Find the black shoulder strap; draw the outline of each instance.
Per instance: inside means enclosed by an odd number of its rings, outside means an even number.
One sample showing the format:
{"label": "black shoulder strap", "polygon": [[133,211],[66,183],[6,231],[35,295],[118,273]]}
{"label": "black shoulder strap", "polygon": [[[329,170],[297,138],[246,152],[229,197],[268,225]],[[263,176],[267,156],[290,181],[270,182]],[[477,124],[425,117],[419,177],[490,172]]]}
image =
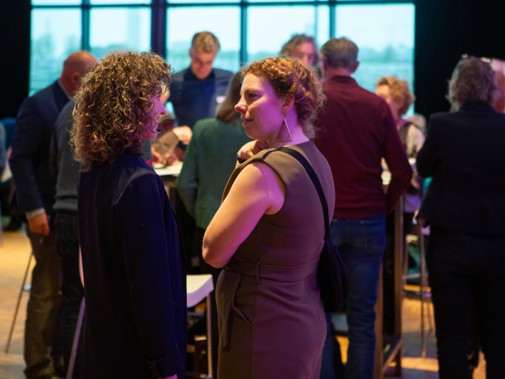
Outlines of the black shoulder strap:
{"label": "black shoulder strap", "polygon": [[325,231],[325,239],[329,238],[329,222],[328,207],[325,195],[322,188],[321,184],[317,175],[310,164],[307,160],[302,154],[295,150],[291,148],[285,147],[281,147],[276,150],[290,155],[294,158],[300,162],[305,169],[307,173],[311,179],[316,189],[319,196],[322,207],[324,217]]}

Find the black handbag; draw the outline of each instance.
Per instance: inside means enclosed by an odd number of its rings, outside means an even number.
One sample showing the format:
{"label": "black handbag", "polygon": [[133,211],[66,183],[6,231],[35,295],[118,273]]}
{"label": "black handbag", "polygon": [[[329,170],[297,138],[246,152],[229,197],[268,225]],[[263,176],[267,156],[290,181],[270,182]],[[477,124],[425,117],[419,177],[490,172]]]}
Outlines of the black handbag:
{"label": "black handbag", "polygon": [[320,182],[312,167],[305,157],[296,150],[286,147],[282,147],[277,150],[290,155],[299,161],[306,170],[314,185],[318,193],[321,202],[324,218],[325,230],[324,243],[317,269],[317,278],[320,289],[322,301],[326,312],[336,312],[344,310],[346,301],[347,291],[347,281],[343,262],[336,247],[330,238],[328,208],[326,199]]}

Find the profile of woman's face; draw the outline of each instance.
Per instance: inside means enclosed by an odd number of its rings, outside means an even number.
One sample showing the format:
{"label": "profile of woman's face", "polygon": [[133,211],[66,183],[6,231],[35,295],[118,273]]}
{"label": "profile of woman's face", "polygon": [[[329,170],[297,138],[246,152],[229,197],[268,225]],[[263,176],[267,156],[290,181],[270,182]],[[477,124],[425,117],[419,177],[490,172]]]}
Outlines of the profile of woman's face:
{"label": "profile of woman's face", "polygon": [[284,101],[278,98],[270,82],[264,78],[251,73],[245,76],[241,89],[241,96],[239,102],[235,105],[235,110],[241,114],[241,121],[246,133],[250,138],[270,141],[274,141],[277,134],[282,125],[284,115],[282,112]]}

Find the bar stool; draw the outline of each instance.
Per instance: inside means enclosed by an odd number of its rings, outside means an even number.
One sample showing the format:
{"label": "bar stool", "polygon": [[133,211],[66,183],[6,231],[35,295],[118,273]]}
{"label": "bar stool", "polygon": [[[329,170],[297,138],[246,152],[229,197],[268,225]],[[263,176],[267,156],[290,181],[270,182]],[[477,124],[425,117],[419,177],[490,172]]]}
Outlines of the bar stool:
{"label": "bar stool", "polygon": [[[404,289],[407,279],[419,278],[419,296],[421,304],[420,322],[421,336],[421,355],[424,359],[426,356],[426,335],[433,332],[433,318],[431,310],[431,292],[428,283],[428,274],[426,262],[425,237],[429,236],[429,227],[423,228],[416,224],[415,230],[415,234],[410,234],[406,236],[406,245],[404,257],[404,273],[403,277],[404,281]],[[419,252],[419,262],[420,268],[419,273],[408,274],[408,250],[407,246],[410,244],[417,245]],[[426,327],[426,317],[428,320],[428,327]]]}

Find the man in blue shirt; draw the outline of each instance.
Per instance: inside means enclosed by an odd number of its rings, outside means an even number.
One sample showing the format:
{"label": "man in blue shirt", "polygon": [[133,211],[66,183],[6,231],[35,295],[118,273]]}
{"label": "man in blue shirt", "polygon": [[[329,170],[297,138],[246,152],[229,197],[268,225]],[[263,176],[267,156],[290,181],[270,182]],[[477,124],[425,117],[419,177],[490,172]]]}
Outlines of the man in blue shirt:
{"label": "man in blue shirt", "polygon": [[186,125],[192,128],[198,120],[215,116],[217,105],[224,99],[229,81],[234,73],[225,70],[213,68],[214,59],[219,51],[220,47],[219,41],[213,33],[207,31],[203,31],[193,35],[192,42],[189,52],[191,59],[190,67],[174,74],[170,90],[170,97],[179,126]]}

